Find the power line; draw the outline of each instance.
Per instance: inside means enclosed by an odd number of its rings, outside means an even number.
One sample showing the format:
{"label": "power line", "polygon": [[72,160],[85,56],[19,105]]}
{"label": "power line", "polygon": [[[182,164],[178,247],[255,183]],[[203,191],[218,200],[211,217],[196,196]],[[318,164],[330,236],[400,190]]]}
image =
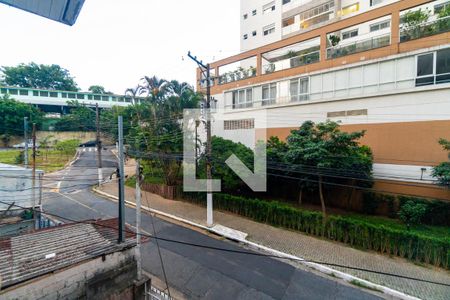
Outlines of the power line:
{"label": "power line", "polygon": [[[238,254],[248,255],[285,260],[318,264],[331,266],[366,272],[398,278],[421,282],[450,287],[450,284],[439,282],[418,278],[391,273],[361,268],[338,264],[319,261],[302,259],[290,257],[286,257],[275,255],[247,251],[237,250],[211,246],[188,242],[164,238],[158,237],[148,234],[140,233],[143,237],[177,244],[205,249],[213,250]],[[77,224],[81,223],[84,224],[92,224],[92,221],[80,220],[75,220],[55,214],[44,212],[39,209],[31,209],[45,215],[51,216]],[[112,229],[118,231],[118,228],[102,224],[95,223],[96,226]],[[14,204],[13,206],[25,209],[30,209]],[[136,234],[135,232],[125,229],[127,233]],[[10,205],[11,203],[0,201],[0,203]]]}

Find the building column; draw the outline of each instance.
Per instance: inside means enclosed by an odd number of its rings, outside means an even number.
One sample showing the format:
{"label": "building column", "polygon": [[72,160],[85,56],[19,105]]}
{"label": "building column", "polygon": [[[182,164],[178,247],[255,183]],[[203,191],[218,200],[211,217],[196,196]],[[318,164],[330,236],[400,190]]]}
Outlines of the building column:
{"label": "building column", "polygon": [[320,61],[323,62],[327,60],[327,33],[325,32],[321,34],[320,39]]}
{"label": "building column", "polygon": [[391,45],[392,53],[390,54],[395,54],[399,53],[400,35],[400,11],[398,10],[394,10],[393,12],[392,10],[391,21]]}
{"label": "building column", "polygon": [[256,70],[256,76],[258,76],[262,75],[262,55],[263,54],[259,53],[255,56],[257,57]]}

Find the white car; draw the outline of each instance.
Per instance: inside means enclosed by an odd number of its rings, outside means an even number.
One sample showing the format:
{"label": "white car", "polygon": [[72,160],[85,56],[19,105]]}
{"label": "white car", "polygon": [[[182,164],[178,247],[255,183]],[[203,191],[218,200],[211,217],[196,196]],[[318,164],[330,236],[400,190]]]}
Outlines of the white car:
{"label": "white car", "polygon": [[[25,142],[23,142],[12,146],[13,148],[20,149],[24,149],[25,147]],[[29,140],[28,143],[28,147],[30,150],[33,146],[33,144],[32,140]],[[39,146],[39,143],[36,142],[36,148],[40,147]]]}

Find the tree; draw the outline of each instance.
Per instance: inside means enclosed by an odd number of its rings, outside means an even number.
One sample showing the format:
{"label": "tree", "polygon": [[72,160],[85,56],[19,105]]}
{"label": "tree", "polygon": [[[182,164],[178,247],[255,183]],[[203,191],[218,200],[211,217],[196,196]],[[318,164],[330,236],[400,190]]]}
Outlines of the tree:
{"label": "tree", "polygon": [[[0,97],[0,134],[7,135],[23,135],[23,129],[24,117],[28,117],[29,124],[36,123],[38,129],[41,125],[43,120],[44,113],[37,108],[29,104],[24,103],[16,101],[12,99],[7,95],[2,96],[4,97]],[[31,126],[29,126],[30,131],[31,133]]]}
{"label": "tree", "polygon": [[107,93],[104,87],[99,85],[93,85],[88,88],[88,90],[89,92],[97,94],[107,94]]}
{"label": "tree", "polygon": [[[121,112],[124,117],[124,123],[130,125],[124,130],[125,140],[131,149],[130,153],[132,156],[138,153],[145,153],[150,156],[143,161],[143,165],[158,169],[158,173],[162,174],[164,181],[166,185],[174,185],[179,181],[182,162],[179,157],[183,150],[183,109],[188,108],[197,108],[202,97],[201,94],[194,92],[192,88],[178,88],[189,86],[187,83],[180,83],[177,81],[170,82],[165,80],[161,80],[154,76],[152,77],[145,77],[145,82],[137,87],[132,89],[126,91],[134,97],[141,95],[146,96],[146,99],[139,104],[135,104],[127,108]],[[107,118],[116,118],[116,111],[103,112],[102,123],[106,122]],[[115,122],[115,120],[110,120],[108,122]]]}
{"label": "tree", "polygon": [[413,201],[407,201],[405,204],[404,203],[398,213],[400,219],[406,224],[408,232],[410,229],[411,225],[416,225],[420,224],[424,215],[425,215],[428,208],[426,204],[422,203],[416,203]]}
{"label": "tree", "polygon": [[12,67],[3,66],[1,69],[3,76],[2,80],[5,85],[22,87],[27,88],[31,88],[68,91],[78,91],[79,89],[74,79],[70,74],[69,71],[56,64],[50,65],[37,64],[32,62],[28,64],[19,64],[18,66]]}
{"label": "tree", "polygon": [[[432,172],[432,176],[438,179],[438,181],[439,185],[446,186],[444,187],[450,188],[450,162],[443,162],[437,166],[434,167]],[[438,144],[442,145],[443,149],[447,151],[449,151],[449,159],[450,157],[450,140],[442,139],[440,139]]]}
{"label": "tree", "polygon": [[[253,168],[254,154],[252,150],[241,143],[237,143],[214,135],[211,140],[212,150],[213,155],[212,161],[213,179],[220,179],[222,183],[222,190],[227,191],[235,191],[243,187],[243,182],[225,162],[234,153],[251,171]],[[206,178],[206,162],[204,154],[200,159],[198,172],[201,178]]]}
{"label": "tree", "polygon": [[77,101],[68,101],[68,103],[71,107],[70,109],[70,113],[61,117],[55,125],[55,129],[58,131],[96,131],[95,116],[95,111],[81,104]]}
{"label": "tree", "polygon": [[[324,190],[324,186],[327,182],[350,183],[353,185],[368,183],[366,181],[371,179],[372,163],[373,158],[370,149],[367,147],[359,145],[358,140],[365,135],[363,131],[349,133],[341,131],[338,123],[330,121],[316,124],[311,121],[307,121],[302,124],[298,130],[292,130],[287,140],[286,163],[298,165],[297,173],[300,179],[308,183],[314,183],[314,186],[318,189],[324,220],[326,219],[326,208]],[[355,180],[355,178],[361,180],[362,182]]]}

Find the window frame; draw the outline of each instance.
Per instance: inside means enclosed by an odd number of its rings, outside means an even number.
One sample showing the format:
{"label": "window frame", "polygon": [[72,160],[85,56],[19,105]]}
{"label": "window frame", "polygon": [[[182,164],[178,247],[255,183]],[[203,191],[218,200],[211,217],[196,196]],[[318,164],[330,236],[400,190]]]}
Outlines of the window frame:
{"label": "window frame", "polygon": [[[289,90],[290,102],[297,102],[306,101],[310,100],[310,96],[311,84],[310,76],[302,76],[304,77],[299,77],[291,79],[289,82]],[[305,93],[301,93],[302,82],[303,80],[307,80],[307,92]],[[294,82],[298,83],[297,84],[297,91],[296,95],[292,95],[291,84]]]}
{"label": "window frame", "polygon": [[[266,106],[276,104],[276,100],[278,96],[278,82],[271,82],[273,83],[269,83],[262,85],[261,86],[261,104],[262,106]],[[267,88],[268,86],[269,94],[269,98],[264,98],[264,89]],[[276,96],[272,97],[272,91],[275,90],[275,95]]]}

